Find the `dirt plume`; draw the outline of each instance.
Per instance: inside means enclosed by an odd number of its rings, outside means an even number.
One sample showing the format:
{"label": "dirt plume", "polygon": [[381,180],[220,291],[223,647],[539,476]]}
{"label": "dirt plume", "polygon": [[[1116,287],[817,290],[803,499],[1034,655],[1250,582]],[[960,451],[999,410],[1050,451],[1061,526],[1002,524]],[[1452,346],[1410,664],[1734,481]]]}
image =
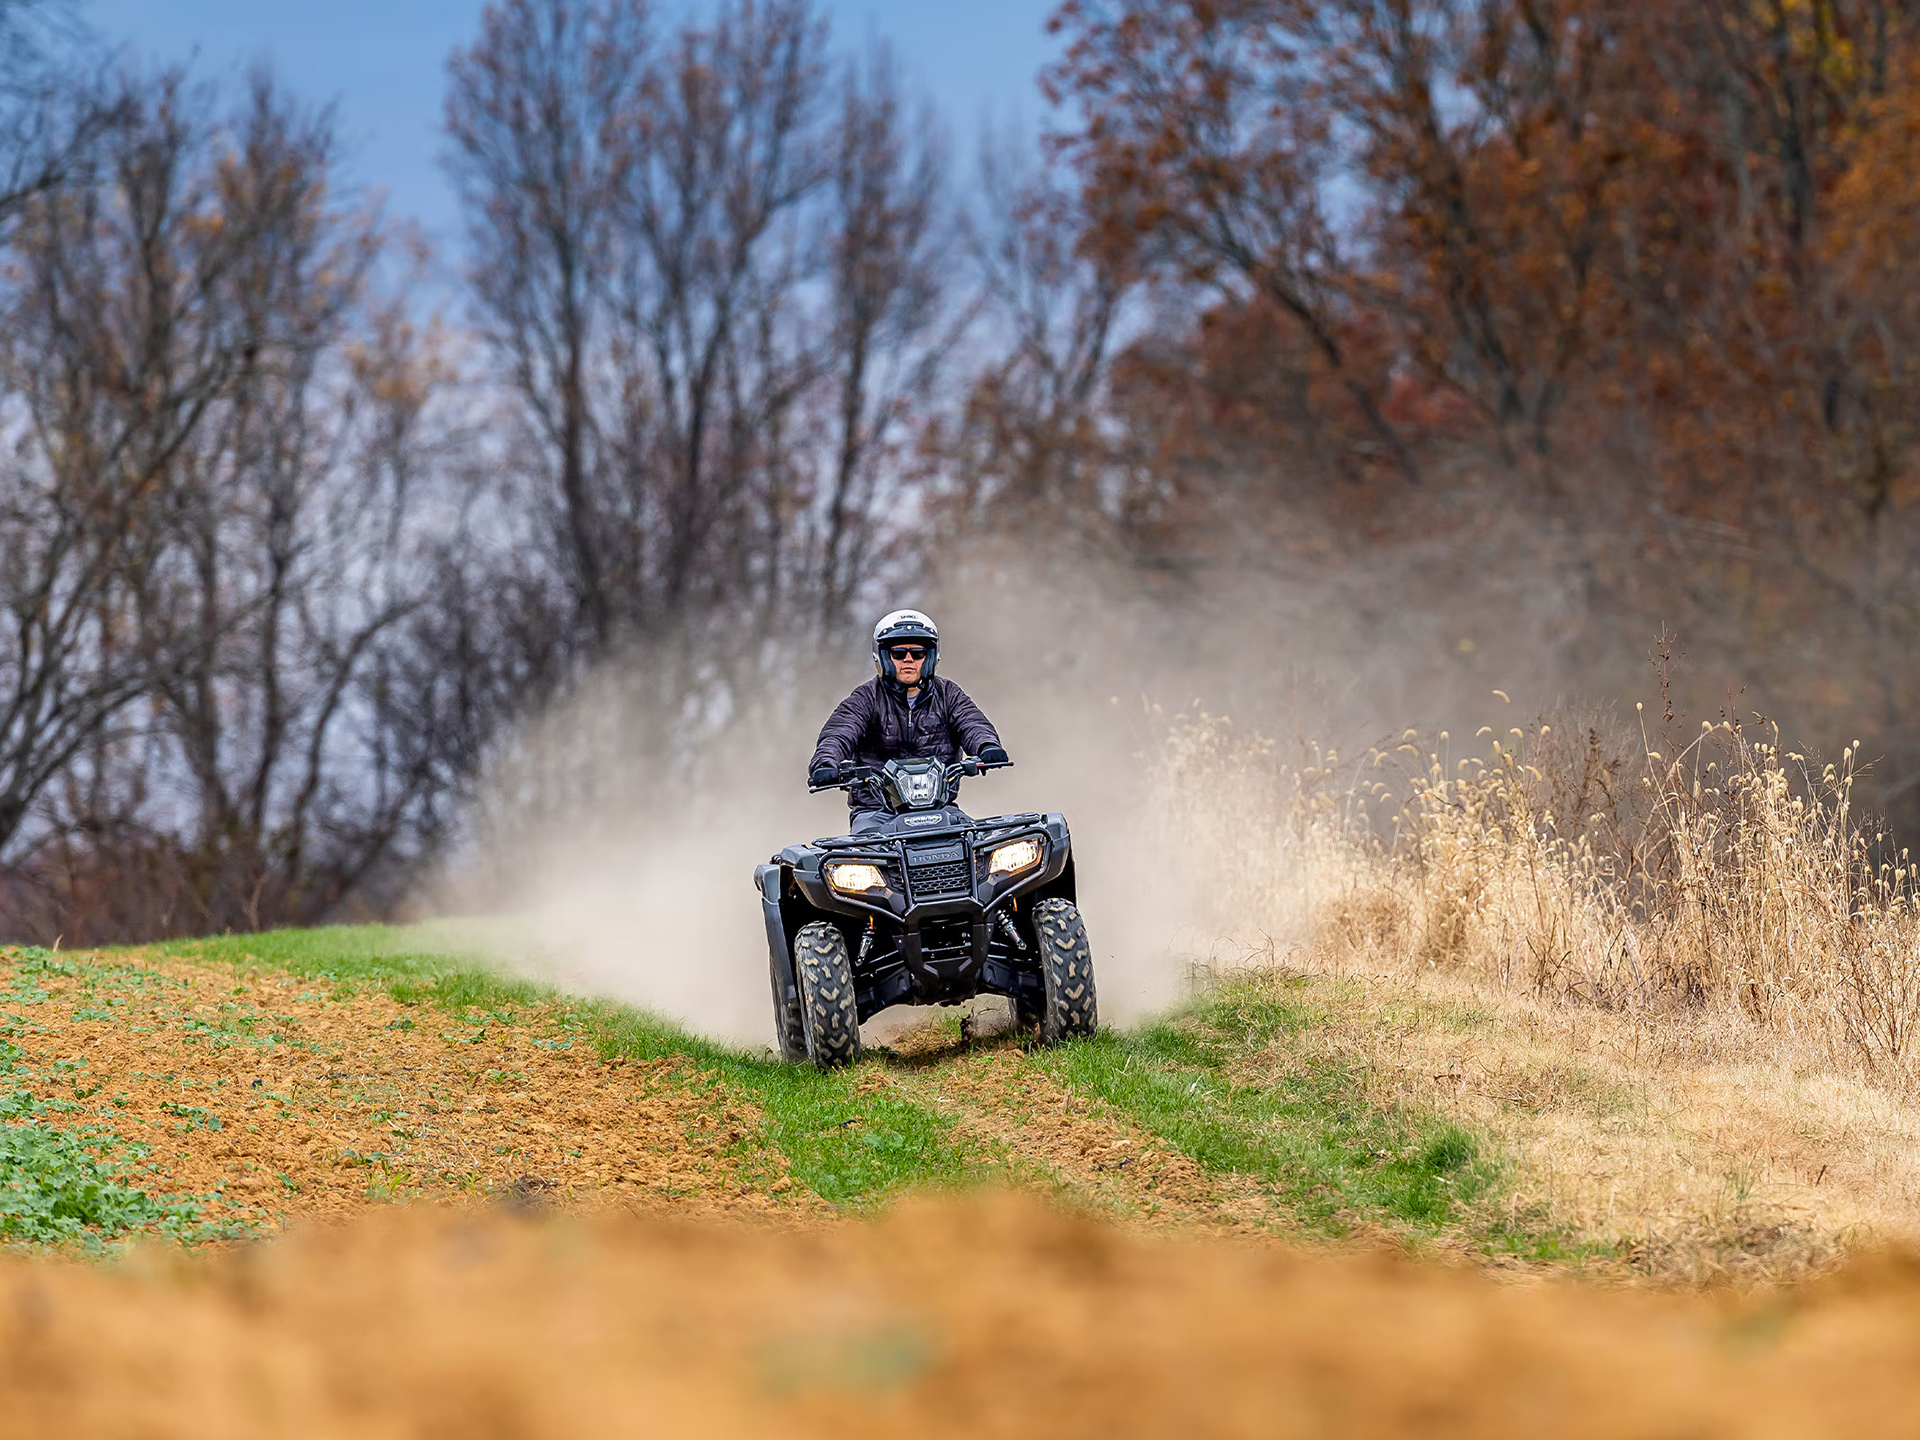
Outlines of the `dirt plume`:
{"label": "dirt plume", "polygon": [[[750,886],[753,867],[787,844],[845,830],[844,796],[806,794],[802,772],[832,705],[872,675],[859,624],[838,645],[774,693],[733,694],[727,720],[707,725],[662,700],[655,662],[635,655],[609,664],[515,735],[498,753],[476,806],[472,842],[448,864],[428,908],[499,915],[486,946],[501,963],[575,989],[640,1005],[712,1038],[764,1047],[772,1036],[763,923]],[[1016,762],[1013,769],[968,781],[960,802],[974,816],[1026,811],[1064,812],[1073,828],[1076,868],[1099,972],[1102,1020],[1127,1024],[1178,999],[1190,951],[1206,952],[1212,933],[1211,877],[1166,861],[1167,820],[1140,763],[1154,721],[1141,697],[1174,693],[1246,668],[1219,665],[1240,637],[1262,653],[1258,668],[1284,672],[1268,632],[1255,640],[1210,609],[1126,599],[1126,576],[1074,576],[1039,561],[1012,561],[1014,575],[959,566],[938,599],[909,592],[876,604],[876,614],[897,602],[932,605],[942,626],[942,674],[961,683],[995,721]],[[1074,617],[1058,631],[1034,630],[1031,607]]]}
{"label": "dirt plume", "polygon": [[1328,1259],[1279,1250],[1140,1240],[1026,1200],[987,1197],[906,1205],[879,1223],[798,1236],[625,1217],[539,1222],[426,1208],[391,1211],[209,1258],[144,1257],[113,1271],[12,1258],[0,1262],[0,1435],[102,1437],[711,1435],[1226,1436],[1871,1436],[1909,1433],[1920,1404],[1920,1262],[1895,1256],[1862,1262],[1823,1287],[1762,1304],[1545,1286],[1519,1288],[1382,1255]]}
{"label": "dirt plume", "polygon": [[808,797],[802,774],[814,737],[790,712],[756,714],[754,723],[704,730],[665,717],[643,661],[608,665],[514,736],[495,758],[474,811],[470,842],[450,859],[425,900],[431,910],[486,914],[492,922],[473,928],[473,942],[503,967],[582,993],[633,1003],[713,1039],[760,1049],[772,1038],[765,932],[752,881],[753,868],[785,844],[845,828],[841,796]]}

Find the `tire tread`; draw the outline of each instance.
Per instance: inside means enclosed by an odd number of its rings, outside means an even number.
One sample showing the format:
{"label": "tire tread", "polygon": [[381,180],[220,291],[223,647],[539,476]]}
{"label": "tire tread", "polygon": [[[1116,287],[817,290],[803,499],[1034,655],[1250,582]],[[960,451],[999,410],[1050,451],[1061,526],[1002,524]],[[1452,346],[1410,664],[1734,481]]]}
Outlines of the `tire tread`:
{"label": "tire tread", "polygon": [[1098,1028],[1097,996],[1090,944],[1082,917],[1074,903],[1057,897],[1041,901],[1034,909],[1034,926],[1038,937],[1045,1000],[1040,1020],[1040,1039],[1047,1044],[1096,1035]]}
{"label": "tire tread", "polygon": [[862,1053],[851,960],[844,936],[836,926],[822,920],[804,925],[795,937],[793,948],[806,1058],[822,1071],[857,1063]]}

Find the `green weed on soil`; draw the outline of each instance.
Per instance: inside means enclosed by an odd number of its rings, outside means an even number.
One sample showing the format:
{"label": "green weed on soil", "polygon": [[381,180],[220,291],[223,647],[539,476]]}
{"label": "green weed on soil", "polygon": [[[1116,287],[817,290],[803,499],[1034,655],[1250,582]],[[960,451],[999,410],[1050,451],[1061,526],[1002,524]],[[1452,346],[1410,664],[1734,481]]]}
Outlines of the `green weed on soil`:
{"label": "green weed on soil", "polygon": [[765,1118],[762,1142],[780,1151],[793,1178],[836,1206],[863,1209],[904,1188],[949,1187],[978,1182],[992,1169],[984,1147],[957,1133],[951,1121],[909,1100],[884,1092],[858,1094],[859,1071],[826,1074],[757,1057],[696,1037],[649,1013],[611,1002],[564,997],[547,986],[498,974],[458,951],[459,931],[440,927],[352,926],[278,932],[177,943],[150,949],[189,958],[266,967],[347,989],[377,988],[405,1004],[426,1006],[478,1022],[491,1010],[541,1006],[555,1028],[580,1034],[607,1059],[686,1058],[752,1100]]}
{"label": "green weed on soil", "polygon": [[47,997],[34,983],[50,973],[76,974],[75,962],[36,948],[12,952],[12,988],[0,994],[0,1038],[0,1075],[11,1088],[0,1092],[0,1241],[41,1246],[75,1246],[90,1250],[134,1232],[162,1232],[184,1240],[208,1239],[215,1232],[201,1221],[201,1205],[190,1199],[157,1197],[136,1183],[147,1150],[97,1126],[63,1126],[54,1122],[80,1105],[42,1092],[72,1082],[69,1074],[43,1075],[27,1064],[13,1038],[35,1027],[27,1011]]}

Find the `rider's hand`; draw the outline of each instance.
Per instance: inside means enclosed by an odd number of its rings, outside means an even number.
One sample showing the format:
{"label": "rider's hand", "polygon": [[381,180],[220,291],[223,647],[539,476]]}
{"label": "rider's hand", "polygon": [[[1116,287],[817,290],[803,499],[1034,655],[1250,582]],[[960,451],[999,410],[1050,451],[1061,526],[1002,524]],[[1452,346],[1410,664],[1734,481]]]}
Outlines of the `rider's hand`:
{"label": "rider's hand", "polygon": [[810,785],[814,787],[823,787],[835,784],[839,779],[839,767],[834,764],[823,762],[813,768],[809,776]]}
{"label": "rider's hand", "polygon": [[998,744],[990,744],[982,747],[978,753],[978,759],[984,763],[991,764],[1006,764],[1010,763],[1006,750]]}

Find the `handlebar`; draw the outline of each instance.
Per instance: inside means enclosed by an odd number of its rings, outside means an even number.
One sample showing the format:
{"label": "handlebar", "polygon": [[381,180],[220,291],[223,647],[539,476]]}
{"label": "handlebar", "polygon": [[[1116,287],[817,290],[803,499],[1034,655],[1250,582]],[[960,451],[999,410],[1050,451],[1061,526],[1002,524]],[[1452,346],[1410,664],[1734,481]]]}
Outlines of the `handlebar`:
{"label": "handlebar", "polygon": [[[828,785],[809,785],[809,794],[817,794],[832,790],[843,790],[863,782],[878,780],[882,772],[880,768],[842,762],[838,778]],[[947,779],[976,776],[991,770],[1012,767],[1013,760],[987,762],[973,756],[963,756],[959,761],[947,764],[945,774]]]}

